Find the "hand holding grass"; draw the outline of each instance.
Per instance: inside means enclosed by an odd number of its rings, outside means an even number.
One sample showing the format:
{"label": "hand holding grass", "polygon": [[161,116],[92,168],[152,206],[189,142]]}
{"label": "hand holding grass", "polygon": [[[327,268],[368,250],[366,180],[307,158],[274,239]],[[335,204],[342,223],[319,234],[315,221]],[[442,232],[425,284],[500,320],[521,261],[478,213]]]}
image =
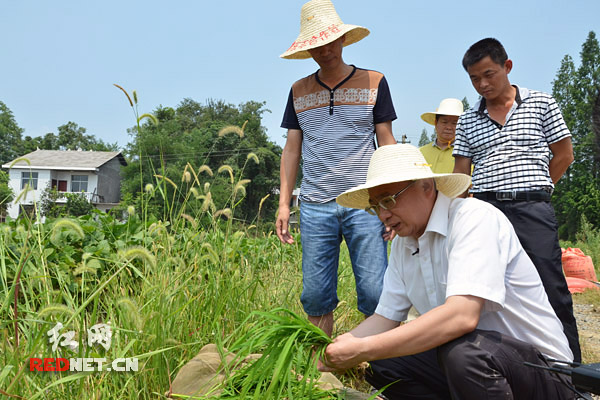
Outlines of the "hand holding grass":
{"label": "hand holding grass", "polygon": [[346,333],[335,338],[332,343],[327,346],[321,359],[319,359],[318,370],[322,372],[329,372],[345,370],[353,367],[367,360],[364,351],[365,339],[356,337],[350,333]]}

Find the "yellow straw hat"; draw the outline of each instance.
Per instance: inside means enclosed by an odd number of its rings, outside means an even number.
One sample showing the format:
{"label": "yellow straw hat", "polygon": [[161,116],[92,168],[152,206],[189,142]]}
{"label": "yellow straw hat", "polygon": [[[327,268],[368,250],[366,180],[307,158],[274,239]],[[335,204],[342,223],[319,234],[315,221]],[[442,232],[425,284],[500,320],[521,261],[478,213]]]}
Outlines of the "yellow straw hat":
{"label": "yellow straw hat", "polygon": [[425,113],[421,115],[422,120],[434,126],[436,121],[435,122],[436,115],[441,115],[460,116],[463,112],[463,104],[460,100],[453,98],[448,98],[441,101],[439,106],[435,112],[431,112]]}
{"label": "yellow straw hat", "polygon": [[449,198],[453,198],[465,192],[470,187],[471,179],[469,175],[458,173],[433,173],[429,165],[418,148],[409,144],[394,144],[380,147],[374,152],[369,165],[366,183],[348,190],[336,198],[337,203],[345,207],[363,209],[369,206],[369,196],[368,189],[387,184],[399,182],[434,178],[437,190]]}
{"label": "yellow straw hat", "polygon": [[363,27],[354,25],[344,24],[338,15],[331,1],[329,0],[313,0],[306,3],[302,6],[301,13],[300,33],[298,37],[286,52],[280,55],[281,58],[290,59],[305,59],[311,57],[307,50],[322,46],[332,42],[346,34],[344,46],[357,42],[365,37],[369,34],[369,30]]}

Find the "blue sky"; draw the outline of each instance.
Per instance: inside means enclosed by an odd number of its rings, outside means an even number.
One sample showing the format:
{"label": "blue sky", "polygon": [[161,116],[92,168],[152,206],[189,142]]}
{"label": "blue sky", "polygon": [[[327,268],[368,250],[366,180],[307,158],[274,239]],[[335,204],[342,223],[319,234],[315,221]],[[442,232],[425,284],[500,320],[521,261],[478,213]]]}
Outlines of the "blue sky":
{"label": "blue sky", "polygon": [[[315,71],[317,67],[313,60],[284,60],[277,57],[290,46],[299,33],[299,13],[304,0],[154,1],[80,1],[2,0],[0,4],[0,35],[3,39],[0,67],[0,98],[11,110],[24,135],[37,136],[56,131],[58,126],[72,120],[100,139],[125,146],[130,138],[125,130],[134,125],[134,117],[124,96],[111,84],[118,83],[129,91],[138,90],[140,113],[150,112],[159,105],[176,107],[185,97],[202,103],[212,98],[235,104],[250,100],[263,101],[271,112],[264,115],[263,123],[271,140],[283,146],[285,131],[279,127],[290,86],[294,81]],[[549,92],[562,58],[569,53],[578,65],[581,46],[591,29],[600,35],[600,0],[490,1],[462,1],[338,0],[334,2],[343,22],[369,27],[371,34],[363,40],[344,49],[345,62],[383,72],[387,77],[398,116],[392,127],[397,138],[404,134],[416,145],[423,128],[432,129],[420,119],[420,114],[435,110],[441,99],[446,97],[467,98],[472,105],[477,96],[460,64],[464,52],[474,41],[491,36],[502,41],[515,65],[510,76],[512,83]]]}

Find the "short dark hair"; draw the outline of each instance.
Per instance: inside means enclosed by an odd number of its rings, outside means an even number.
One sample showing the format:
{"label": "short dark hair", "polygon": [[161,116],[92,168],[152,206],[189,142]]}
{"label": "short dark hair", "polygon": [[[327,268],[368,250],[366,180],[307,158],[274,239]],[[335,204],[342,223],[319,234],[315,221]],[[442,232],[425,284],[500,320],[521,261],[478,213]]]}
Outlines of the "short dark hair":
{"label": "short dark hair", "polygon": [[502,44],[496,38],[486,38],[477,42],[470,47],[465,54],[462,61],[462,65],[465,70],[469,67],[480,61],[488,55],[496,64],[503,65],[508,58],[507,54]]}

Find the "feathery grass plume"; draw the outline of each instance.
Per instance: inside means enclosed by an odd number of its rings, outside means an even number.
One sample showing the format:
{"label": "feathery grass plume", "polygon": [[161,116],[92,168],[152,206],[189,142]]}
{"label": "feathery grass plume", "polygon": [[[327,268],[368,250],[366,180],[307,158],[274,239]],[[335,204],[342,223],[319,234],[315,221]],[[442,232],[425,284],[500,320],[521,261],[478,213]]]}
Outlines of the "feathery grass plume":
{"label": "feathery grass plume", "polygon": [[134,107],[134,105],[129,95],[126,90],[119,85],[117,84],[112,84],[121,90],[126,96],[129,102],[131,107]]}
{"label": "feathery grass plume", "polygon": [[154,185],[151,183],[147,183],[149,184],[146,184],[144,188],[145,192],[149,193],[153,191],[154,189]]}
{"label": "feathery grass plume", "polygon": [[191,175],[189,171],[184,171],[184,173],[182,175],[182,183],[187,183],[191,182]]}
{"label": "feathery grass plume", "polygon": [[178,187],[172,180],[165,176],[160,175],[156,174],[153,176],[160,179],[164,179],[167,182],[171,184],[176,190]]}
{"label": "feathery grass plume", "polygon": [[248,122],[248,120],[245,120],[245,121],[242,126],[241,128],[243,132],[244,130],[245,132],[245,127],[247,126]]}
{"label": "feathery grass plume", "polygon": [[200,195],[198,191],[195,187],[191,187],[189,190],[192,195],[193,195],[195,199],[198,199]]}
{"label": "feathery grass plume", "polygon": [[[223,384],[222,393],[215,398],[224,399],[228,398],[251,399],[290,399],[294,398],[337,399],[337,393],[324,391],[316,382],[318,374],[314,357],[322,357],[326,347],[332,340],[320,329],[291,311],[281,308],[277,308],[269,312],[254,311],[229,339],[234,342],[228,348],[236,356],[231,366],[240,367],[228,376]],[[261,357],[244,365],[244,360],[252,353],[262,353]],[[253,325],[244,333],[246,326],[251,323]]]}
{"label": "feathery grass plume", "polygon": [[85,236],[84,232],[79,223],[74,220],[63,218],[56,221],[52,227],[50,240],[54,243],[58,242],[59,234],[64,230],[70,232],[80,239],[83,239]]}
{"label": "feathery grass plume", "polygon": [[253,159],[252,160],[257,164],[259,164],[259,159],[257,155],[253,152],[249,152],[247,156],[247,160]]}
{"label": "feathery grass plume", "polygon": [[18,225],[16,228],[16,233],[20,236],[24,236],[26,234],[26,230],[24,226],[22,225]]}
{"label": "feathery grass plume", "polygon": [[120,257],[125,260],[130,261],[137,259],[148,264],[153,268],[157,267],[156,266],[156,258],[145,248],[141,246],[133,246],[119,252]]}
{"label": "feathery grass plume", "polygon": [[158,119],[152,114],[148,113],[144,113],[138,118],[138,122],[140,122],[144,119],[149,119],[152,123],[154,126],[158,125]]}
{"label": "feathery grass plume", "polygon": [[197,223],[195,219],[189,215],[182,212],[181,217],[185,219],[189,222],[190,222],[193,228],[196,229],[197,227]]}
{"label": "feathery grass plume", "polygon": [[210,183],[208,182],[206,182],[203,187],[204,193],[209,193],[210,185]]}
{"label": "feathery grass plume", "polygon": [[89,266],[90,265],[81,265],[73,270],[72,272],[74,276],[76,276],[84,274],[96,275],[97,273],[97,269]]}
{"label": "feathery grass plume", "polygon": [[21,200],[25,201],[27,198],[27,194],[31,191],[35,191],[27,181],[23,189],[15,199],[13,202],[13,204],[18,204]]}
{"label": "feathery grass plume", "polygon": [[271,194],[268,194],[262,198],[259,203],[258,214],[260,217],[260,212],[261,212],[263,204],[270,195]]}
{"label": "feathery grass plume", "polygon": [[162,221],[157,221],[159,222],[152,223],[148,229],[148,233],[151,235],[158,234],[165,234],[166,232],[166,228],[163,224]]}
{"label": "feathery grass plume", "polygon": [[219,264],[219,257],[215,250],[213,248],[211,244],[207,242],[204,242],[201,246],[201,250],[206,250],[206,254],[203,255],[200,259],[201,261],[205,260],[209,260],[212,264]]}
{"label": "feathery grass plume", "polygon": [[20,157],[11,162],[10,166],[9,164],[9,169],[13,169],[11,168],[16,164],[20,162],[24,162],[28,165],[31,166],[31,163],[29,159],[24,157]]}
{"label": "feathery grass plume", "polygon": [[167,265],[172,265],[180,268],[184,268],[186,265],[184,261],[181,257],[177,256],[170,256],[172,257],[168,257],[166,261]]}
{"label": "feathery grass plume", "polygon": [[210,209],[212,210],[216,209],[216,207],[212,199],[212,195],[209,191],[205,196],[199,196],[199,198],[204,198],[204,200],[201,209],[202,212],[206,212]]}
{"label": "feathery grass plume", "polygon": [[246,195],[246,190],[245,185],[251,182],[251,180],[249,179],[242,179],[238,181],[234,187],[233,191],[236,196],[240,192],[242,197]]}
{"label": "feathery grass plume", "polygon": [[137,91],[135,90],[132,91],[133,99],[133,100],[136,105],[138,104]]}
{"label": "feathery grass plume", "polygon": [[215,212],[214,215],[215,219],[217,217],[223,216],[227,218],[227,219],[231,219],[232,217],[232,212],[230,208],[224,208],[226,209],[222,209]]}
{"label": "feathery grass plume", "polygon": [[38,311],[38,317],[43,318],[47,316],[62,315],[67,315],[71,316],[74,314],[74,310],[63,304],[51,304],[41,309],[43,310]]}
{"label": "feathery grass plume", "polygon": [[203,165],[199,168],[198,173],[198,175],[202,173],[202,172],[206,172],[208,175],[212,177],[213,176],[213,172],[211,168],[207,165]]}
{"label": "feathery grass plume", "polygon": [[218,173],[220,173],[224,171],[226,171],[228,172],[230,176],[230,181],[232,185],[234,182],[233,170],[232,167],[226,164],[223,165],[218,168]]}
{"label": "feathery grass plume", "polygon": [[126,321],[132,321],[134,326],[138,330],[143,330],[143,319],[139,311],[139,308],[135,301],[128,297],[122,297],[117,299],[116,303],[118,307],[126,312],[127,316]]}
{"label": "feathery grass plume", "polygon": [[244,138],[244,134],[243,129],[237,126],[229,125],[230,126],[226,126],[219,130],[218,135],[220,137],[224,136],[230,133],[234,133],[238,135],[240,138]]}
{"label": "feathery grass plume", "polygon": [[131,205],[127,207],[127,212],[129,216],[133,216],[135,213],[135,207],[132,205]]}

